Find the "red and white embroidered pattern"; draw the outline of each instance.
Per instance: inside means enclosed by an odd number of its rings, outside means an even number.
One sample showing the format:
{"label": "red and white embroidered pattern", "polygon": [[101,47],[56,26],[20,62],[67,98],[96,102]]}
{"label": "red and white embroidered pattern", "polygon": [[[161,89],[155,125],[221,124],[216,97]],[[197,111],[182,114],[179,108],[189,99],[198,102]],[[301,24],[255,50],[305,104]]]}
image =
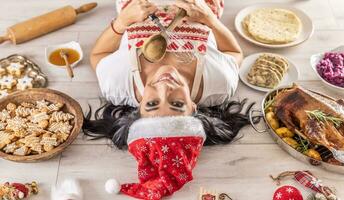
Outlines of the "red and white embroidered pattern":
{"label": "red and white embroidered pattern", "polygon": [[129,152],[134,156],[138,163],[138,173],[139,183],[123,184],[121,187],[121,192],[133,197],[141,199],[156,200],[160,199],[164,196],[170,195],[181,188],[185,184],[193,179],[192,170],[196,164],[197,158],[203,146],[203,137],[193,136],[186,137],[167,137],[145,138],[137,139],[129,144]]}
{"label": "red and white embroidered pattern", "polygon": [[[167,52],[197,52],[201,54],[205,54],[207,49],[207,42],[209,34],[210,29],[206,26],[198,23],[183,21],[183,23],[174,29],[173,32],[175,36],[173,39],[170,39],[167,48]],[[144,43],[145,39],[149,38],[151,35],[156,34],[160,32],[160,29],[150,20],[148,19],[143,22],[131,25],[127,30],[129,46],[128,47],[130,50],[133,46],[135,49],[141,47]],[[178,9],[172,6],[158,6],[159,10],[157,11],[156,16],[159,17],[161,23],[166,27],[170,24],[178,10]],[[205,1],[215,14],[219,17],[222,15],[223,11],[224,1],[222,0],[205,0]],[[131,0],[117,0],[117,6],[122,9],[126,7]]]}

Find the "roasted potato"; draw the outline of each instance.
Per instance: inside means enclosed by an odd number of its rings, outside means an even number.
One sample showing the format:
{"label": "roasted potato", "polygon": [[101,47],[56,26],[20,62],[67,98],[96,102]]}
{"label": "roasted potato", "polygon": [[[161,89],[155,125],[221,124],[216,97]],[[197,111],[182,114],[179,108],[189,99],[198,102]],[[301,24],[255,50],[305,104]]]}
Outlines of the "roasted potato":
{"label": "roasted potato", "polygon": [[322,159],[319,153],[320,152],[318,152],[314,149],[308,149],[308,150],[304,152],[304,154],[316,160],[322,161]]}
{"label": "roasted potato", "polygon": [[287,137],[283,137],[285,138],[282,138],[286,143],[295,149],[299,146],[299,143],[295,140],[293,138]]}
{"label": "roasted potato", "polygon": [[290,138],[294,137],[295,134],[288,129],[289,128],[283,127],[281,127],[275,130],[276,134],[283,138],[284,137],[290,137]]}
{"label": "roasted potato", "polygon": [[278,129],[280,125],[279,124],[278,120],[275,115],[274,112],[267,112],[266,117],[267,120],[270,125],[274,130]]}
{"label": "roasted potato", "polygon": [[266,111],[267,112],[273,112],[273,107],[271,106],[267,108]]}

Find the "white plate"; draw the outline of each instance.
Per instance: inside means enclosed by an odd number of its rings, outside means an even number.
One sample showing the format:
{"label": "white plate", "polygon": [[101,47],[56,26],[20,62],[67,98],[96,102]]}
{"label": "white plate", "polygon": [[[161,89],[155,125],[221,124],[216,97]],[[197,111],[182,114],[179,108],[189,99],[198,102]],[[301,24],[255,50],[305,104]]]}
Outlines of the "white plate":
{"label": "white plate", "polygon": [[[323,59],[324,55],[324,53],[317,53],[319,54],[312,55],[310,59],[310,63],[312,68],[317,75],[320,80],[322,81],[325,86],[333,91],[342,93],[344,92],[344,88],[342,87],[337,86],[332,84],[328,82],[324,79],[321,77],[316,68],[316,65]],[[340,46],[335,49],[331,50],[331,52],[344,52],[344,46]]]}
{"label": "white plate", "polygon": [[64,66],[60,66],[52,64],[49,60],[49,57],[52,52],[58,49],[63,48],[69,48],[74,50],[78,52],[79,54],[79,60],[71,64],[71,67],[75,67],[83,58],[83,52],[79,43],[74,41],[70,41],[72,42],[57,45],[49,46],[45,49],[45,56],[46,64],[49,66],[53,67],[57,67],[64,68]]}
{"label": "white plate", "polygon": [[[268,48],[283,48],[288,47],[295,46],[305,41],[311,37],[313,35],[314,29],[313,23],[309,16],[302,11],[296,8],[284,4],[270,3],[266,3],[264,4],[258,4],[244,8],[236,15],[235,22],[235,27],[238,33],[245,39],[250,42],[259,46],[265,47]],[[298,38],[294,41],[289,43],[283,44],[268,44],[262,43],[253,39],[249,36],[247,34],[242,26],[242,22],[246,16],[253,12],[255,10],[262,8],[277,8],[286,9],[291,11],[295,13],[300,19],[302,23],[302,29],[300,34]]]}
{"label": "white plate", "polygon": [[[274,89],[265,88],[257,86],[250,84],[247,80],[247,76],[250,70],[254,63],[260,55],[265,53],[256,53],[258,54],[253,54],[245,58],[242,63],[239,72],[239,76],[242,82],[246,84],[248,86],[256,90],[266,92],[273,90]],[[298,80],[299,76],[299,72],[295,65],[291,62],[290,61],[290,60],[283,56],[288,62],[289,66],[289,68],[287,72],[283,77],[280,83],[276,88],[278,87],[290,85]]]}

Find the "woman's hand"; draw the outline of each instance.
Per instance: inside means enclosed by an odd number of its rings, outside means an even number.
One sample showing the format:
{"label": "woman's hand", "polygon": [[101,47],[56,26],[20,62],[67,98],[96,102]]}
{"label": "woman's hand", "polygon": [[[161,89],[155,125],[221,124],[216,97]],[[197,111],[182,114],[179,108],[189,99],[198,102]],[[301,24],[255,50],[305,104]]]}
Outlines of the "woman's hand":
{"label": "woman's hand", "polygon": [[177,7],[182,8],[187,11],[188,20],[201,23],[210,26],[213,21],[217,19],[215,15],[209,7],[205,2],[204,0],[177,0],[175,4]]}
{"label": "woman's hand", "polygon": [[115,22],[117,26],[116,27],[119,31],[124,32],[127,27],[135,23],[144,21],[149,15],[154,13],[157,11],[157,7],[152,3],[151,3],[146,0],[132,0],[120,13]]}

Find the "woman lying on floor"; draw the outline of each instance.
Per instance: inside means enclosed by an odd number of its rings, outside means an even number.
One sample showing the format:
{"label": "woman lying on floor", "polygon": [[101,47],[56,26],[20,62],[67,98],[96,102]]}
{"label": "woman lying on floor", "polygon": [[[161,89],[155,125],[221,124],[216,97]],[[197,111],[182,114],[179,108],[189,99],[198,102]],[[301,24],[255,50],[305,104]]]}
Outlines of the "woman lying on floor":
{"label": "woman lying on floor", "polygon": [[[139,137],[149,138],[162,136],[162,132],[171,136],[200,136],[201,140],[189,140],[181,145],[178,151],[191,144],[198,146],[192,155],[197,157],[201,145],[225,144],[231,142],[241,128],[249,123],[247,112],[242,113],[245,101],[238,102],[228,100],[233,96],[238,84],[238,66],[243,56],[241,49],[233,35],[221,22],[219,18],[223,10],[223,0],[178,0],[171,5],[162,5],[165,0],[154,1],[140,0],[118,0],[119,14],[97,40],[91,55],[91,63],[96,72],[101,90],[108,103],[96,111],[96,120],[90,120],[91,113],[87,116],[83,127],[86,135],[97,138],[109,137],[118,148],[123,148],[129,146],[129,151],[137,157],[141,157],[134,149],[130,147],[133,141],[137,143]],[[148,15],[155,14],[165,26],[169,24],[180,7],[187,12],[187,17],[173,32],[179,37],[170,39],[165,57],[159,62],[155,63],[148,62],[141,53],[140,48],[147,37],[160,31],[155,24],[148,19]],[[187,180],[169,185],[164,185],[169,189],[159,190],[158,199],[163,196],[171,194],[192,179],[191,171],[197,159],[193,158],[186,171],[190,172]],[[121,191],[137,198],[145,198],[139,195],[138,191],[147,194],[149,190],[143,186],[130,186],[131,190],[122,187]],[[176,56],[176,52],[188,52],[194,54],[194,59],[189,62],[181,62]],[[164,153],[174,148],[170,146],[164,147],[162,140],[153,140],[154,145],[159,144]],[[162,166],[153,164],[152,159],[152,164],[159,171]],[[145,182],[147,177],[139,177],[141,182]],[[145,164],[150,161],[141,161]],[[251,109],[252,103],[247,110]],[[141,144],[137,144],[144,149]]]}

